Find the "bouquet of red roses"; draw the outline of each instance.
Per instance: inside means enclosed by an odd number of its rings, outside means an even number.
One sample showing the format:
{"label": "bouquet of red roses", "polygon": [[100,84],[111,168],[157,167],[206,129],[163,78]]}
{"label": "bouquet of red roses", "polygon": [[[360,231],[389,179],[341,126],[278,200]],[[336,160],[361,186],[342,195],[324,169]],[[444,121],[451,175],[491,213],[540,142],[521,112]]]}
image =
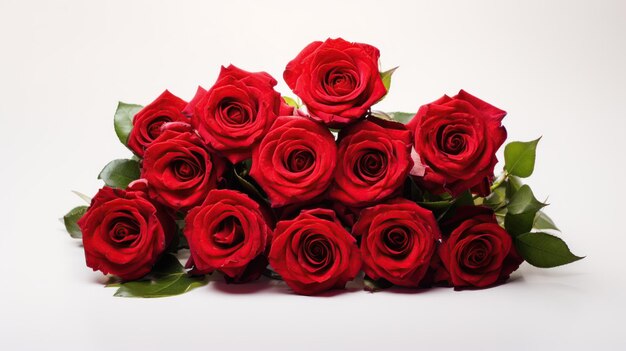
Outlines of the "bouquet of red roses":
{"label": "bouquet of red roses", "polygon": [[[234,66],[223,67],[215,84],[208,91],[200,87],[189,103],[166,91],[147,106],[119,103],[114,120],[116,136],[135,154],[132,158],[115,160],[106,165],[99,175],[106,185],[91,199],[81,194],[90,204],[72,209],[63,219],[71,237],[82,238],[87,266],[116,278],[109,284],[118,287],[116,296],[158,297],[179,294],[207,282],[205,275],[218,272],[230,283],[246,283],[265,275],[282,280],[296,293],[309,295],[343,287],[363,271],[365,289],[371,291],[393,286],[416,288],[447,285],[456,288],[482,288],[503,282],[524,261],[545,269],[579,260],[553,232],[558,230],[532,192],[521,180],[533,174],[537,141],[510,143],[504,148],[504,172],[495,178],[496,153],[508,136],[502,122],[506,112],[466,92],[444,97],[420,107],[417,113],[383,112],[370,109],[388,93],[393,70],[379,71],[379,50],[371,45],[330,39],[309,44],[287,65],[282,77],[299,99],[282,96],[274,88],[278,81],[265,72],[250,73]],[[180,261],[183,255],[188,256],[184,268]]]}

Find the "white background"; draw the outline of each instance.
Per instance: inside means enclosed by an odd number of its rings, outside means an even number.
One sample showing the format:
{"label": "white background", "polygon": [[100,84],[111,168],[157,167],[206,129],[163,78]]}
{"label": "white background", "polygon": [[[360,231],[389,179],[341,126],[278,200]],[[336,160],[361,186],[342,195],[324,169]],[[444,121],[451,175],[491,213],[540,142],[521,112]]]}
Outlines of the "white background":
{"label": "white background", "polygon": [[[0,226],[0,349],[96,350],[275,349],[490,349],[624,349],[623,318],[625,311],[624,148],[626,85],[626,2],[622,1],[365,1],[317,1],[306,4],[291,1],[177,1],[166,4],[154,1],[0,1]],[[102,276],[86,268],[80,246],[65,233],[57,218],[82,201],[69,192],[74,189],[93,195],[101,185],[95,176],[110,159],[130,156],[114,135],[112,118],[118,100],[146,105],[166,88],[184,99],[191,98],[198,84],[210,88],[223,64],[233,63],[250,71],[265,70],[281,81],[278,90],[290,95],[281,75],[285,65],[309,42],[337,36],[378,46],[383,68],[398,66],[389,96],[378,107],[384,110],[415,111],[420,105],[462,88],[509,112],[505,120],[510,140],[530,140],[542,135],[535,174],[528,180],[539,198],[549,197],[548,213],[556,220],[572,250],[588,258],[568,266],[546,271],[524,265],[507,285],[485,290],[457,292],[444,288],[420,293],[384,292],[375,294],[353,291],[329,297],[303,297],[290,294],[284,286],[266,282],[235,288],[215,282],[182,296],[163,299],[125,299],[112,297],[114,290],[102,288]]]}

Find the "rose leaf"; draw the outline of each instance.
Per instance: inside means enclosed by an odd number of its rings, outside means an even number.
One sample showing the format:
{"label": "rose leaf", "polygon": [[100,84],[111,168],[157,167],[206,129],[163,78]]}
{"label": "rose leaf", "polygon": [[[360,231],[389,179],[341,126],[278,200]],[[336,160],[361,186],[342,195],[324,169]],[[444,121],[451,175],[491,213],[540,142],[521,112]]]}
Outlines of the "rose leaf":
{"label": "rose leaf", "polygon": [[108,187],[109,186],[124,189],[133,181],[139,179],[140,175],[140,169],[138,161],[126,159],[117,159],[108,163],[103,169],[98,176],[98,179],[102,179]]}
{"label": "rose leaf", "polygon": [[542,211],[538,211],[535,216],[534,221],[533,228],[539,230],[553,230],[560,231],[560,229],[556,226],[554,222],[546,213]]}
{"label": "rose leaf", "polygon": [[72,238],[78,239],[82,239],[82,233],[80,228],[77,224],[77,221],[84,215],[88,208],[88,206],[78,206],[69,211],[65,216],[64,214],[63,220],[66,229]]}
{"label": "rose leaf", "polygon": [[515,245],[518,251],[524,258],[528,262],[534,266],[542,268],[550,268],[571,263],[584,258],[574,255],[563,240],[555,236],[541,232],[534,232],[532,233],[526,233],[519,235],[515,239]]}
{"label": "rose leaf", "polygon": [[206,279],[202,276],[192,276],[186,273],[182,266],[176,257],[168,254],[163,256],[155,266],[150,274],[144,279],[140,280],[108,285],[106,286],[119,287],[114,296],[119,297],[135,297],[152,298],[172,296],[182,294],[207,283]]}
{"label": "rose leaf", "polygon": [[504,167],[508,173],[524,178],[528,177],[533,173],[536,156],[536,147],[541,138],[541,137],[535,140],[527,142],[512,142],[506,145],[504,153],[505,159],[505,165]]}
{"label": "rose leaf", "polygon": [[285,102],[288,105],[297,109],[301,108],[302,106],[299,102],[292,98],[287,96],[282,96],[282,98]]}
{"label": "rose leaf", "polygon": [[392,74],[400,67],[396,66],[398,67],[395,67],[386,71],[380,73],[381,78],[384,86],[387,91],[389,91],[391,84],[391,78]]}
{"label": "rose leaf", "polygon": [[134,115],[140,111],[144,107],[139,105],[133,104],[128,104],[123,102],[119,102],[114,117],[114,128],[119,140],[125,145],[127,144],[128,137],[133,127],[133,121]]}

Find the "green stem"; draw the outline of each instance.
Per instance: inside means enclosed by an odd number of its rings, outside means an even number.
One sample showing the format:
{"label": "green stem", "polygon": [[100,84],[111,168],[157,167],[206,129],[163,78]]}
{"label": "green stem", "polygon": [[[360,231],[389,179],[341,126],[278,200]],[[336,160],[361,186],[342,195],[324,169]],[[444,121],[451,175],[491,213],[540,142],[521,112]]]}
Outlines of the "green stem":
{"label": "green stem", "polygon": [[504,181],[508,179],[509,174],[505,169],[502,174],[496,179],[490,188],[491,191],[493,191],[501,185]]}
{"label": "green stem", "polygon": [[[490,188],[490,192],[492,192],[499,187],[502,183],[508,179],[509,175],[509,173],[505,170],[502,171],[504,172],[500,174],[491,186]],[[482,197],[478,195],[474,195],[472,200],[475,200],[479,198],[481,198]]]}

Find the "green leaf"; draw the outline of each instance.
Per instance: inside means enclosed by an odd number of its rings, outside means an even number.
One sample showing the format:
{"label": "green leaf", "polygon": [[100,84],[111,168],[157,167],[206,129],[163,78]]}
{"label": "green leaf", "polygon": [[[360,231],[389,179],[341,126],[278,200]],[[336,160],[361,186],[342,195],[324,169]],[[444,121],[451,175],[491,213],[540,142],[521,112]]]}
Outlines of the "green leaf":
{"label": "green leaf", "polygon": [[123,102],[119,102],[115,113],[114,120],[114,128],[119,140],[125,145],[127,144],[128,137],[133,127],[133,121],[134,115],[140,111],[144,107],[139,105],[133,104],[128,104]]}
{"label": "green leaf", "polygon": [[132,281],[121,283],[109,284],[108,287],[119,287],[114,296],[120,297],[137,297],[152,298],[172,296],[182,294],[195,288],[206,284],[207,282],[204,277],[191,276],[186,273],[177,258],[171,255],[165,255],[153,269],[152,273],[145,280]]}
{"label": "green leaf", "polygon": [[372,293],[375,292],[390,288],[390,287],[394,285],[388,281],[384,279],[374,280],[371,278],[365,275],[364,280],[364,290]]}
{"label": "green leaf", "polygon": [[282,97],[286,104],[297,109],[298,109],[303,105],[291,97],[283,96]]}
{"label": "green leaf", "polygon": [[506,182],[506,195],[508,199],[512,198],[515,193],[520,189],[523,184],[523,183],[519,177],[511,175],[509,175]]}
{"label": "green leaf", "polygon": [[387,115],[390,116],[391,120],[396,121],[403,124],[407,124],[416,114],[417,113],[399,112],[388,112]]}
{"label": "green leaf", "polygon": [[501,207],[505,204],[506,200],[506,187],[504,182],[503,184],[492,191],[485,199],[484,204],[493,209],[497,209]]}
{"label": "green leaf", "polygon": [[534,221],[535,215],[536,214],[532,212],[519,214],[512,214],[507,212],[504,218],[504,227],[508,233],[512,236],[516,236],[520,234],[528,232],[532,229]]}
{"label": "green leaf", "polygon": [[533,228],[539,230],[553,230],[560,231],[560,230],[555,224],[551,218],[544,212],[542,211],[538,211],[535,216],[534,221]]}
{"label": "green leaf", "polygon": [[88,196],[80,192],[73,190],[72,191],[73,193],[79,197],[88,204],[91,204],[91,197]]}
{"label": "green leaf", "polygon": [[103,169],[98,176],[98,179],[102,179],[106,185],[113,187],[125,189],[132,181],[139,179],[140,175],[140,171],[139,162],[127,159],[116,159],[107,164]]}
{"label": "green leaf", "polygon": [[507,207],[510,214],[535,213],[542,208],[546,206],[546,204],[542,203],[537,200],[532,192],[531,188],[527,185],[522,185],[519,189],[513,196],[510,201]]}
{"label": "green leaf", "polygon": [[392,121],[392,117],[389,114],[382,111],[379,111],[375,110],[370,112],[371,116],[379,118],[385,120]]}
{"label": "green leaf", "polygon": [[438,201],[430,201],[418,202],[416,203],[422,207],[433,210],[440,209],[445,209],[451,206],[454,202],[451,200],[442,200]]}
{"label": "green leaf", "polygon": [[565,242],[556,236],[541,232],[534,233],[524,233],[515,237],[515,245],[518,251],[524,258],[528,262],[534,266],[542,268],[549,268],[571,263],[584,258],[575,255],[571,252]]}
{"label": "green leaf", "polygon": [[244,163],[236,165],[233,169],[233,173],[237,182],[241,188],[241,191],[245,193],[252,198],[258,201],[263,202],[267,201],[267,196],[264,196],[260,189],[252,183],[253,180],[246,179],[249,173],[251,166],[251,162],[244,161]]}
{"label": "green leaf", "polygon": [[535,215],[540,209],[546,206],[546,204],[539,202],[534,196],[531,189],[528,185],[523,185],[517,190],[509,201],[505,218],[505,229],[513,236],[528,232],[531,230],[535,221]]}
{"label": "green leaf", "polygon": [[67,231],[72,238],[78,239],[82,239],[82,233],[80,228],[77,224],[77,221],[84,215],[88,208],[88,206],[78,206],[69,211],[63,218],[64,223]]}
{"label": "green leaf", "polygon": [[273,280],[278,280],[283,281],[283,278],[277,273],[272,269],[268,267],[268,268],[265,269],[262,274],[267,277]]}
{"label": "green leaf", "polygon": [[399,68],[397,67],[395,67],[391,69],[380,73],[381,78],[385,88],[386,88],[387,91],[389,91],[391,84],[391,77],[394,72]]}
{"label": "green leaf", "polygon": [[537,139],[529,142],[512,142],[506,145],[504,153],[505,159],[505,168],[508,173],[524,178],[528,177],[533,173],[536,156],[536,148],[541,137]]}

